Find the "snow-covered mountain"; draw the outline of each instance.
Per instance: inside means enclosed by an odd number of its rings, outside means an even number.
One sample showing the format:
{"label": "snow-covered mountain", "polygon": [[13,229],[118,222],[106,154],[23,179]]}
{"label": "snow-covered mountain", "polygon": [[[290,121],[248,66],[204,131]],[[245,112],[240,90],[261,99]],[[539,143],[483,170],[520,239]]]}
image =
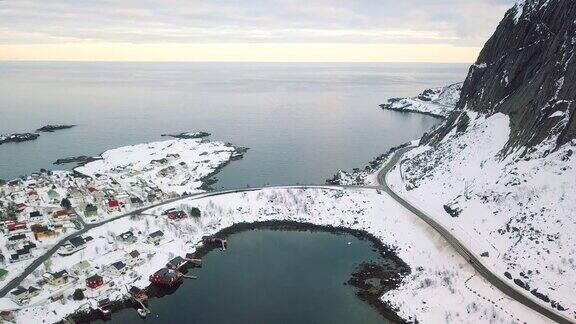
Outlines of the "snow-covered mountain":
{"label": "snow-covered mountain", "polygon": [[450,114],[443,125],[421,139],[420,146],[405,155],[401,164],[389,175],[389,181],[396,190],[430,214],[482,254],[484,262],[535,299],[572,319],[576,318],[576,158],[576,120],[574,116],[576,95],[576,3],[572,0],[522,0],[508,11],[494,34],[485,45],[477,61],[470,69],[455,111]]}
{"label": "snow-covered mountain", "polygon": [[383,109],[421,113],[443,118],[446,118],[454,109],[460,98],[460,94],[462,87],[462,83],[461,82],[442,87],[427,89],[414,98],[394,98],[388,99],[387,103],[379,105]]}

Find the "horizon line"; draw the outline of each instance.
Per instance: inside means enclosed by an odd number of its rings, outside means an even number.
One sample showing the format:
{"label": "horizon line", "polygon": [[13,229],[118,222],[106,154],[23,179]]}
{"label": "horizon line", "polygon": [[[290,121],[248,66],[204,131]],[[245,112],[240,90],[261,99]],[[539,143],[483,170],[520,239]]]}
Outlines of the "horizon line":
{"label": "horizon line", "polygon": [[328,61],[284,61],[278,60],[280,61],[234,60],[225,60],[219,61],[215,60],[209,61],[211,60],[85,60],[81,59],[75,60],[42,60],[20,59],[0,59],[0,63],[32,63],[36,62],[41,63],[63,63],[67,62],[76,63],[268,63],[272,64],[279,63],[291,64],[308,63],[334,63],[357,64],[377,63],[396,64],[474,64],[474,62],[468,62],[460,61],[456,62],[448,61]]}

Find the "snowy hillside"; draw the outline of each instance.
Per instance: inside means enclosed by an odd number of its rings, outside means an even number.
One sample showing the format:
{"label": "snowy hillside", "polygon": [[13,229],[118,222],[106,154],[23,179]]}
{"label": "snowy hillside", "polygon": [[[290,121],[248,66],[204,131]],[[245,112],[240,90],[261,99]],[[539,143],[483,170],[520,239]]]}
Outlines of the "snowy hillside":
{"label": "snowy hillside", "polygon": [[423,137],[420,146],[405,155],[401,165],[390,174],[389,180],[398,192],[452,231],[478,254],[487,266],[534,299],[571,319],[576,319],[576,224],[576,156],[576,119],[574,115],[576,95],[576,37],[576,7],[572,0],[520,0],[508,12],[470,70],[456,108],[443,125]]}
{"label": "snowy hillside", "polygon": [[502,114],[487,117],[468,112],[472,121],[467,132],[453,132],[438,143],[418,147],[404,156],[401,166],[391,173],[389,180],[394,189],[434,217],[446,227],[451,228],[480,255],[485,252],[490,252],[484,259],[495,271],[543,302],[571,317],[576,318],[576,299],[573,291],[576,286],[576,238],[571,234],[576,232],[576,201],[573,196],[576,191],[576,161],[572,155],[576,147],[576,141],[565,145],[552,153],[545,155],[546,145],[539,146],[532,154],[532,158],[517,153],[508,155],[498,154],[508,140],[510,130],[508,117]]}
{"label": "snowy hillside", "polygon": [[390,110],[412,112],[421,113],[444,118],[448,116],[454,109],[459,100],[462,87],[462,83],[456,83],[454,84],[443,87],[428,89],[424,91],[416,97],[412,98],[390,98],[386,104],[379,105],[381,108]]}

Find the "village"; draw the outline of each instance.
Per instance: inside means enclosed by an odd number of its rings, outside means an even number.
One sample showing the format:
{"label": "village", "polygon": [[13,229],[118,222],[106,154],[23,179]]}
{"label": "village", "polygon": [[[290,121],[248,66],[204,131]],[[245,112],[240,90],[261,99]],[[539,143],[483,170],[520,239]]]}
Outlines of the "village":
{"label": "village", "polygon": [[[102,318],[109,318],[112,302],[129,298],[142,306],[137,310],[144,318],[149,311],[144,303],[148,297],[144,289],[148,282],[161,288],[172,289],[181,284],[184,278],[196,279],[186,273],[189,267],[201,266],[201,259],[196,259],[193,252],[181,256],[171,253],[163,259],[154,257],[160,250],[167,249],[171,251],[177,251],[170,246],[175,243],[174,236],[165,234],[162,230],[147,230],[150,223],[141,221],[145,215],[133,220],[146,228],[142,228],[118,226],[118,232],[107,231],[102,233],[98,228],[90,231],[90,235],[74,236],[65,242],[55,255],[44,261],[41,268],[36,270],[17,287],[9,293],[8,298],[16,305],[15,309],[26,310],[39,305],[55,303],[65,308],[66,298],[75,301],[73,310],[97,311]],[[174,224],[191,217],[198,218],[201,214],[199,208],[189,208],[185,211],[181,209],[171,208],[156,216],[156,220],[168,224]],[[198,244],[218,247],[225,249],[226,241],[210,236],[204,236]],[[2,319],[13,320],[11,312],[3,311]],[[147,277],[146,275],[152,269],[157,269]],[[151,262],[158,265],[154,268],[150,267]],[[164,264],[158,264],[159,259]]]}
{"label": "village", "polygon": [[[134,269],[141,265],[155,253],[156,247],[169,241],[161,230],[126,230],[96,236],[78,233],[120,217],[137,217],[137,211],[192,193],[202,192],[203,178],[209,176],[232,159],[243,154],[230,144],[199,139],[177,139],[125,147],[103,153],[103,159],[89,163],[72,171],[53,171],[45,170],[0,184],[0,289],[19,276],[34,262],[42,261],[22,283],[6,295],[14,304],[1,308],[17,310],[70,297],[77,298],[81,295],[90,298],[100,296],[100,286],[114,287],[117,276],[123,278],[116,286],[121,291],[129,280],[134,278]],[[190,264],[199,264],[194,258],[183,259],[175,256],[164,261],[168,276]],[[199,217],[201,212],[197,209],[167,211],[162,217],[171,223],[190,217]],[[99,299],[95,308],[104,310],[106,302]],[[58,244],[58,249],[53,255],[47,252]],[[2,316],[10,319],[10,311],[3,311]],[[182,276],[176,275],[173,284],[180,281]],[[66,296],[73,286],[74,291]]]}

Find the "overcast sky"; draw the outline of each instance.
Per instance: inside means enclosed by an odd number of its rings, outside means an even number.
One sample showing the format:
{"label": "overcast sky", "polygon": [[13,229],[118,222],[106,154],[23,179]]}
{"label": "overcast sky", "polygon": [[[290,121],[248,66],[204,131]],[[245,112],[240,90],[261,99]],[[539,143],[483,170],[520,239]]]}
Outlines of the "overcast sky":
{"label": "overcast sky", "polygon": [[[334,54],[326,60],[359,60],[398,60],[391,56],[421,49],[452,50],[463,55],[461,59],[471,60],[493,31],[507,9],[513,5],[514,0],[270,0],[222,0],[188,1],[180,0],[98,1],[52,0],[48,1],[0,0],[0,59],[128,59],[141,60],[157,58],[201,60],[211,55],[216,58],[220,55],[235,60],[231,52],[238,48],[238,60],[250,60],[251,52],[258,51],[285,59],[296,52],[298,60],[320,60],[331,52],[347,49],[344,54]],[[408,59],[418,55],[407,53]],[[424,58],[426,53],[417,53]]]}

